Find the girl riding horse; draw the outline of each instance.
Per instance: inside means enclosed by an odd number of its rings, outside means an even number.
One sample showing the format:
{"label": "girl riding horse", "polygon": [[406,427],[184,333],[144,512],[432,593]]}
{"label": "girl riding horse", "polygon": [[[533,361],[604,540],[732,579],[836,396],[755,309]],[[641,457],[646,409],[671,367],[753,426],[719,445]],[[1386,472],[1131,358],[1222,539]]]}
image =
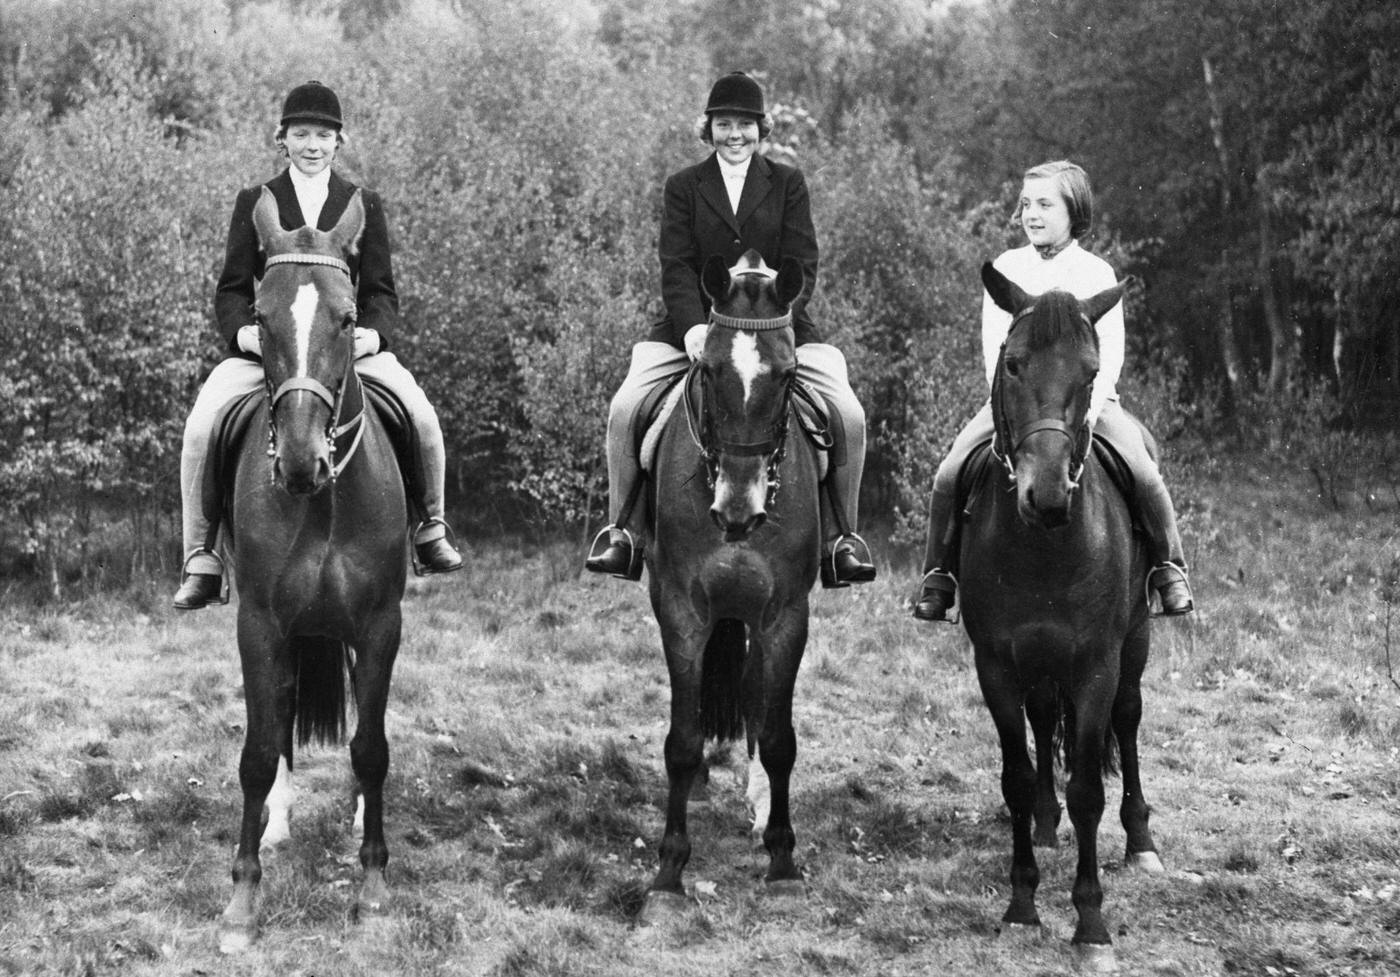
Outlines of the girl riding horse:
{"label": "girl riding horse", "polygon": [[[327,230],[335,226],[357,188],[331,170],[344,138],[340,101],[329,87],[315,81],[296,87],[287,95],[274,141],[291,165],[266,184],[245,189],[238,194],[228,235],[225,262],[215,295],[215,316],[231,353],[211,372],[189,414],[184,433],[181,461],[185,577],[172,602],[178,610],[191,610],[222,602],[223,563],[216,549],[218,526],[207,517],[202,504],[206,462],[216,420],[226,406],[264,385],[256,291],[265,269],[266,255],[254,227],[253,212],[265,185],[278,202],[283,229],[294,230],[304,225]],[[389,388],[408,412],[416,437],[419,496],[416,507],[424,516],[412,535],[420,573],[452,572],[463,566],[444,517],[445,449],[436,412],[412,375],[387,348],[399,318],[384,207],[377,193],[360,187],[365,213],[364,235],[348,259],[356,293],[355,370]]]}
{"label": "girl riding horse", "polygon": [[[999,271],[1033,296],[1057,287],[1083,299],[1112,287],[1117,277],[1107,262],[1078,245],[1092,223],[1092,193],[1086,172],[1069,161],[1054,161],[1027,170],[1015,215],[1030,243],[1003,253],[992,264]],[[1121,302],[1097,321],[1101,364],[1093,383],[1088,419],[1093,431],[1114,448],[1130,471],[1136,515],[1148,535],[1153,565],[1147,580],[1159,596],[1163,615],[1181,615],[1193,611],[1193,600],[1171,497],[1137,423],[1120,407],[1115,387],[1124,361],[1125,329]],[[993,438],[995,421],[988,401],[958,434],[938,469],[930,500],[923,582],[912,616],[923,621],[945,621],[955,599],[957,587],[954,562],[957,552],[956,502],[959,477],[973,449]],[[982,324],[984,364],[990,388],[1001,348],[1011,326],[1011,316],[984,293]]]}
{"label": "girl riding horse", "polygon": [[835,347],[819,341],[819,333],[806,308],[817,278],[818,247],[805,180],[799,169],[758,156],[756,149],[771,130],[761,86],[747,74],[733,71],[713,85],[699,128],[699,138],[714,150],[704,161],[673,174],[666,182],[659,250],[666,317],[654,326],[648,339],[633,346],[630,370],[611,403],[606,437],[611,519],[606,548],[586,560],[587,570],[637,580],[642,568],[640,545],[633,543],[642,474],[633,441],[638,412],[650,393],[683,373],[701,354],[709,324],[711,302],[699,282],[706,261],[717,254],[730,267],[751,249],[770,267],[779,268],[786,257],[798,259],[806,276],[805,288],[792,304],[799,379],[820,393],[831,409],[835,444],[823,489],[825,522],[821,580],[828,588],[875,580],[876,571],[863,542],[855,533],[865,442],[865,413],[850,386],[844,357]]}

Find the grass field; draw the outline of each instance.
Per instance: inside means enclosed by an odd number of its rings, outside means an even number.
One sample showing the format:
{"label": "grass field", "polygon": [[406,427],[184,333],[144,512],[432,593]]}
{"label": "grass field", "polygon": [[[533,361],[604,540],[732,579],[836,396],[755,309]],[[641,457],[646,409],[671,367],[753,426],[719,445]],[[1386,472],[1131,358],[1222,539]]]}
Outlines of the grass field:
{"label": "grass field", "polygon": [[[644,586],[577,576],[578,555],[566,547],[489,553],[498,571],[410,583],[405,638],[388,714],[392,764],[386,796],[394,903],[387,915],[358,924],[348,917],[358,873],[346,750],[321,747],[299,758],[293,843],[265,861],[262,940],[242,958],[218,955],[214,924],[228,896],[239,800],[236,771],[244,721],[231,606],[179,617],[165,607],[172,581],[63,609],[0,609],[0,974],[456,975],[1070,974],[1072,839],[1066,817],[1058,850],[1040,850],[1042,936],[998,936],[1008,891],[1009,829],[1000,795],[998,754],[961,630],[916,625],[904,607],[916,580],[912,563],[897,557],[874,586],[815,596],[812,635],[798,688],[794,821],[808,884],[805,900],[766,900],[760,890],[766,856],[751,847],[743,804],[742,751],[716,752],[708,800],[692,816],[694,911],[677,924],[645,930],[634,925],[660,836],[668,685]],[[1100,834],[1107,908],[1124,974],[1375,975],[1400,973],[1400,691],[1387,672],[1387,645],[1400,666],[1400,613],[1389,606],[1400,561],[1396,504],[1351,499],[1340,513],[1321,503],[1307,474],[1262,475],[1222,467],[1178,491],[1200,609],[1191,621],[1158,622],[1144,687],[1143,780],[1167,874],[1154,878],[1123,870],[1116,780]]]}

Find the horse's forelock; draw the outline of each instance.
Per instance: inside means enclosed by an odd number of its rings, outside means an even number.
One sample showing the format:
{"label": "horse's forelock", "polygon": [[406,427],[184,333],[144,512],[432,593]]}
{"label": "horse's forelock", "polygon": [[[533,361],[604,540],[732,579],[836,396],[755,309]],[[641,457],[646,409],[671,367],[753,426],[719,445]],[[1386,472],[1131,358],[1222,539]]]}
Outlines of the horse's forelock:
{"label": "horse's forelock", "polygon": [[1031,310],[1016,328],[1024,330],[1024,340],[1029,350],[1036,351],[1050,347],[1067,338],[1080,342],[1087,342],[1097,348],[1098,342],[1097,334],[1092,324],[1088,323],[1077,299],[1068,292],[1052,291],[1037,297]]}

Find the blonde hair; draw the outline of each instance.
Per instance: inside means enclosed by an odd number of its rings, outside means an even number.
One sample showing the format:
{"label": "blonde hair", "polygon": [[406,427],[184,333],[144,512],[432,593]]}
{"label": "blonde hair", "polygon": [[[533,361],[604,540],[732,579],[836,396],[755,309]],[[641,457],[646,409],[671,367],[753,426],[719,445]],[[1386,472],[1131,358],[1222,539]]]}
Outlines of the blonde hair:
{"label": "blonde hair", "polygon": [[[1082,167],[1067,160],[1055,160],[1040,164],[1025,171],[1023,181],[1034,179],[1050,179],[1065,202],[1070,218],[1070,236],[1077,240],[1087,234],[1092,224],[1093,208],[1093,195],[1088,175]],[[1013,221],[1019,221],[1023,212],[1019,198],[1012,216]]]}

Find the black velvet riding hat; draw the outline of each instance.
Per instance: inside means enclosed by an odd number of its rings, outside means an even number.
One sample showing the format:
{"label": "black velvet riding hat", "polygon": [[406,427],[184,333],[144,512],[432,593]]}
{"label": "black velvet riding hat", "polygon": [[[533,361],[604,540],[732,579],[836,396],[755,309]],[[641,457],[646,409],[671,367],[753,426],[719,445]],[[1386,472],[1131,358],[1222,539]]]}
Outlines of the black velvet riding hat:
{"label": "black velvet riding hat", "polygon": [[755,80],[745,73],[736,71],[723,76],[713,85],[705,111],[706,115],[723,112],[735,112],[762,118],[765,114],[763,90]]}
{"label": "black velvet riding hat", "polygon": [[343,126],[340,102],[333,90],[318,81],[313,80],[291,89],[283,105],[281,124],[285,125],[295,121],[308,121],[331,125],[338,129]]}

